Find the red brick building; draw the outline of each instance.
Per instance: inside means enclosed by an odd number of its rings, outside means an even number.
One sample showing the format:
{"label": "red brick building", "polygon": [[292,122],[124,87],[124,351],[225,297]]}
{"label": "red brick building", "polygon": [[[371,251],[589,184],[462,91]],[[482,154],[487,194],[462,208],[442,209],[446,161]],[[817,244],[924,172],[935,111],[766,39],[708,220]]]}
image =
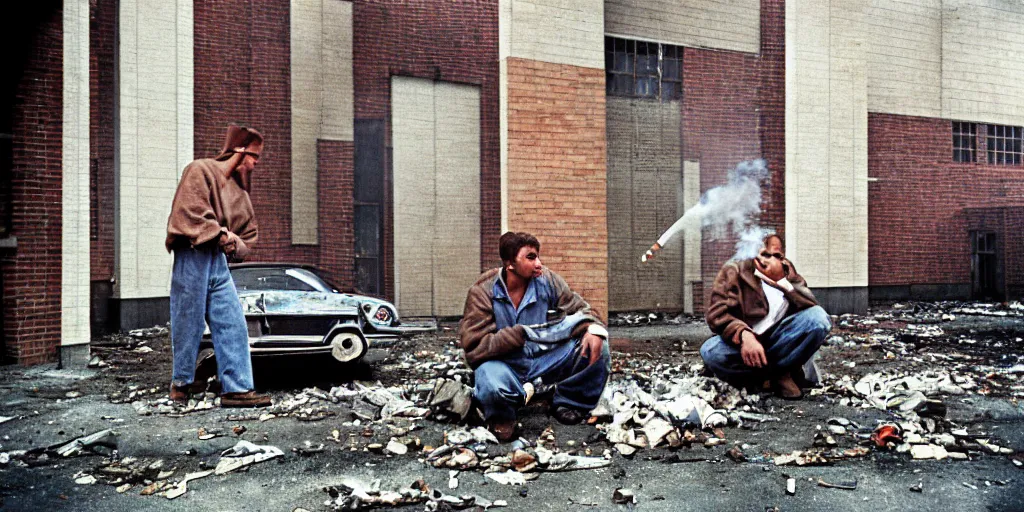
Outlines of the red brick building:
{"label": "red brick building", "polygon": [[3,360],[23,364],[83,360],[91,334],[166,323],[171,258],[162,247],[162,235],[178,175],[189,160],[215,155],[228,122],[258,126],[267,140],[251,193],[261,229],[253,259],[318,264],[341,286],[394,300],[406,316],[459,316],[465,290],[480,271],[498,264],[496,239],[506,229],[531,231],[542,240],[544,260],[602,311],[655,310],[701,312],[717,269],[732,255],[734,241],[693,232],[667,246],[656,261],[641,265],[638,256],[673,222],[742,160],[764,158],[769,169],[759,222],[785,235],[788,253],[831,312],[862,311],[870,298],[1018,298],[1024,288],[1019,231],[1024,203],[1021,156],[1024,143],[1024,66],[1011,56],[1022,50],[1024,7],[997,8],[971,1],[881,3],[858,0],[831,5],[794,0],[605,1],[255,0],[42,0],[3,27],[14,72],[4,75],[0,133],[0,299]]}

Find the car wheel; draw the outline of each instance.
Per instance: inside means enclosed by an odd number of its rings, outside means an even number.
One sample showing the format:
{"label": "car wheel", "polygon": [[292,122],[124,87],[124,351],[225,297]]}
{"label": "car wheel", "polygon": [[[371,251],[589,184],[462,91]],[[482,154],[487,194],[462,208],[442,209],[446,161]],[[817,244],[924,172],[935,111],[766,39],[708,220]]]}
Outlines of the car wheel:
{"label": "car wheel", "polygon": [[360,336],[353,332],[340,332],[331,339],[331,354],[338,362],[352,362],[362,357],[366,352],[368,347],[366,341]]}

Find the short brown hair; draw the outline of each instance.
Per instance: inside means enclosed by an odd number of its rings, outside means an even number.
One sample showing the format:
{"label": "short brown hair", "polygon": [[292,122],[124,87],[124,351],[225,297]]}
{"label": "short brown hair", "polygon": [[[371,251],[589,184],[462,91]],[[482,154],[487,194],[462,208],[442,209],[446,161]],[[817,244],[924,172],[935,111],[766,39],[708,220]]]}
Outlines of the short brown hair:
{"label": "short brown hair", "polygon": [[537,238],[528,233],[522,232],[510,232],[503,233],[499,240],[499,254],[504,264],[514,261],[519,252],[522,247],[531,247],[540,252],[540,244]]}
{"label": "short brown hair", "polygon": [[770,240],[774,239],[773,238],[778,240],[780,247],[781,245],[784,251],[785,245],[783,240],[780,235],[776,234],[775,232],[764,237],[762,241],[763,246],[767,246]]}

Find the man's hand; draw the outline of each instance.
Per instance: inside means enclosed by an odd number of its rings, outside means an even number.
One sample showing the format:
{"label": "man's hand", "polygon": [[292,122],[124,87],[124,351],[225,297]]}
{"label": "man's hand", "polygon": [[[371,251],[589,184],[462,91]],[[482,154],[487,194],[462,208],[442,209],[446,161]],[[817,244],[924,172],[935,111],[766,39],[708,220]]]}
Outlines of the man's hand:
{"label": "man's hand", "polygon": [[588,358],[589,360],[588,366],[597,362],[600,358],[603,349],[604,339],[592,333],[586,333],[581,340],[581,355]]}
{"label": "man's hand", "polygon": [[741,345],[740,349],[743,362],[748,366],[756,368],[761,368],[767,366],[767,360],[763,347],[752,331],[746,330],[741,333]]}
{"label": "man's hand", "polygon": [[227,256],[234,257],[238,259],[243,259],[248,253],[248,248],[242,240],[234,233],[230,231],[226,231],[220,234],[219,245]]}
{"label": "man's hand", "polygon": [[754,272],[761,280],[771,286],[784,292],[788,292],[793,291],[794,287],[793,286],[786,277],[784,277],[778,280],[773,280],[758,270]]}

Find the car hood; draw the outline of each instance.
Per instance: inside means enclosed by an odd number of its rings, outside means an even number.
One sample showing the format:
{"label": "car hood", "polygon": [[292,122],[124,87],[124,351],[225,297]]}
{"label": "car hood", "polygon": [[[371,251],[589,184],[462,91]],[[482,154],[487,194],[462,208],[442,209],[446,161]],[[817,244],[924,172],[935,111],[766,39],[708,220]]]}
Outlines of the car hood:
{"label": "car hood", "polygon": [[298,291],[245,291],[239,293],[239,299],[242,305],[244,313],[248,315],[337,315],[358,316],[358,301],[340,294],[333,293]]}

